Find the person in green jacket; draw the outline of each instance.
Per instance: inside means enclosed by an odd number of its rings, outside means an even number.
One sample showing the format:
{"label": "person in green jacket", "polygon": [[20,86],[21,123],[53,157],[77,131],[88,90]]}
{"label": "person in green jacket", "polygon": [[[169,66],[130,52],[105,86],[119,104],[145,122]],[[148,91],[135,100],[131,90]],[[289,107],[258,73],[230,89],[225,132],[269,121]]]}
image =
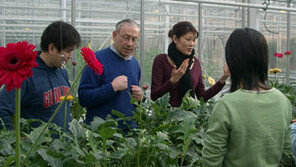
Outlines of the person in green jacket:
{"label": "person in green jacket", "polygon": [[231,82],[230,93],[225,95],[215,106],[211,115],[202,153],[203,167],[219,167],[223,166],[230,167],[277,167],[280,163],[291,164],[289,156],[291,152],[290,133],[290,124],[292,117],[292,108],[290,102],[281,92],[274,88],[270,88],[267,84],[268,78],[268,46],[265,37],[258,31],[249,28],[237,29],[230,35],[226,45],[226,61],[231,74]]}

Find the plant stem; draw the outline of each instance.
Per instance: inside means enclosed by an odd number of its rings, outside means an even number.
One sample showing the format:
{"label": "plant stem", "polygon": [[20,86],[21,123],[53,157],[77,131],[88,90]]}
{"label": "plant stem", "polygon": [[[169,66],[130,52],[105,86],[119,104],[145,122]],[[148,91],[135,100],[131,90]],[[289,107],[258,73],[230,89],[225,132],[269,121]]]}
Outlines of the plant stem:
{"label": "plant stem", "polygon": [[189,145],[189,139],[190,141],[189,137],[187,138],[186,139],[182,149],[183,153],[182,152],[181,166],[183,166],[184,161],[186,154],[187,156],[187,152]]}
{"label": "plant stem", "polygon": [[15,119],[16,135],[16,167],[20,167],[20,107],[21,109],[20,105],[21,99],[20,100],[21,93],[20,89],[16,89],[15,94],[15,108],[16,112]]}
{"label": "plant stem", "polygon": [[148,149],[148,156],[146,161],[146,165],[144,166],[148,166],[148,163],[150,159],[151,155],[155,150],[155,148],[152,148],[151,152],[149,148]]}
{"label": "plant stem", "polygon": [[[143,94],[140,100],[139,108],[140,116],[140,128],[143,129],[142,115],[142,104],[144,97],[144,96]],[[143,93],[144,95],[144,92]]]}
{"label": "plant stem", "polygon": [[72,85],[69,90],[66,94],[64,100],[62,101],[61,102],[52,115],[47,123],[39,134],[37,138],[33,144],[28,152],[24,161],[23,162],[23,166],[27,160],[28,159],[30,154],[33,150],[35,146],[36,146],[38,141],[42,135],[48,127],[49,125],[55,117],[57,114],[59,110],[65,102],[65,101],[67,98],[69,94],[73,89],[76,84],[82,73],[82,72],[86,66],[86,64],[81,70],[75,79]]}
{"label": "plant stem", "polygon": [[[66,127],[67,121],[66,123],[67,119],[67,104],[69,103],[65,102],[65,107],[64,120],[63,134],[63,136],[65,135]],[[65,137],[63,137],[63,138],[64,138]]]}

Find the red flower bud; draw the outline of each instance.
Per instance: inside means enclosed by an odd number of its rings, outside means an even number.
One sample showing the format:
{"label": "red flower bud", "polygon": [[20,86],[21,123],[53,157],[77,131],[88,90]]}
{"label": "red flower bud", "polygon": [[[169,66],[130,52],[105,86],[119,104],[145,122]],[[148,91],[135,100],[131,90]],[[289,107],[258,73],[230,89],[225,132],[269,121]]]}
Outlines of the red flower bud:
{"label": "red flower bud", "polygon": [[75,66],[76,66],[76,61],[72,61],[72,65]]}
{"label": "red flower bud", "polygon": [[146,86],[145,84],[143,87],[144,90],[147,90],[148,88],[147,84]]}
{"label": "red flower bud", "polygon": [[274,53],[274,56],[280,58],[284,57],[283,56],[283,54],[281,53]]}
{"label": "red flower bud", "polygon": [[292,52],[291,51],[287,51],[283,54],[288,55],[292,55]]}

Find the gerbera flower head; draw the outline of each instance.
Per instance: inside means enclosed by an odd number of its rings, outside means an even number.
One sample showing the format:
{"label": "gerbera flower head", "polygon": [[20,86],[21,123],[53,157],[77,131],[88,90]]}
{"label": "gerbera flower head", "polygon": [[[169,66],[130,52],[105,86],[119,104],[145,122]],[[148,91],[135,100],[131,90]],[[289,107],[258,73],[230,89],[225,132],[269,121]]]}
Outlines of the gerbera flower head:
{"label": "gerbera flower head", "polygon": [[292,51],[287,51],[283,54],[288,55],[292,55]]}
{"label": "gerbera flower head", "polygon": [[[70,100],[70,101],[74,99],[72,95],[68,95],[66,99],[66,101]],[[60,101],[63,101],[65,98],[65,96],[61,96],[60,99]]]}
{"label": "gerbera flower head", "polygon": [[276,74],[282,72],[282,70],[276,67],[272,69],[271,68],[269,72],[272,74]]}
{"label": "gerbera flower head", "polygon": [[211,77],[208,78],[208,83],[212,86],[215,84],[215,80]]}
{"label": "gerbera flower head", "polygon": [[282,58],[284,55],[281,53],[274,53],[274,56],[280,58]]}
{"label": "gerbera flower head", "polygon": [[81,47],[81,53],[83,57],[83,58],[89,67],[95,71],[95,75],[96,74],[102,75],[103,71],[103,65],[99,62],[94,53],[95,52],[91,50],[91,49],[87,47],[83,47],[82,49]]}
{"label": "gerbera flower head", "polygon": [[3,84],[6,85],[6,91],[10,91],[15,88],[20,88],[23,81],[27,79],[27,77],[32,77],[33,75],[32,68],[37,67],[38,65],[35,61],[37,55],[37,51],[32,51],[37,47],[34,45],[30,44],[26,41],[20,41],[22,42],[14,43],[9,43],[4,47],[0,47],[0,88]]}

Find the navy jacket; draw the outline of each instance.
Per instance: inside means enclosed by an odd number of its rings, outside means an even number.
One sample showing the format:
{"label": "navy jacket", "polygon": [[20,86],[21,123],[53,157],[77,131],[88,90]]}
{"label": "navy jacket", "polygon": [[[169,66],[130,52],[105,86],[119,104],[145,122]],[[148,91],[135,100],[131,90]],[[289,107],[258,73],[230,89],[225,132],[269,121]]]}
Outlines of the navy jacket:
{"label": "navy jacket", "polygon": [[[68,81],[67,73],[65,69],[57,68],[52,68],[48,67],[38,55],[35,61],[38,63],[38,67],[32,69],[33,71],[33,77],[28,77],[26,81],[23,81],[21,88],[21,117],[28,119],[39,119],[45,122],[47,122],[57,107],[60,103],[59,98],[67,93],[69,89],[70,85]],[[4,122],[7,129],[12,129],[10,118],[15,112],[15,90],[8,92],[3,88],[0,92],[0,117]],[[63,128],[64,121],[64,117],[65,105],[60,108],[60,110],[52,122]],[[70,106],[68,103],[67,114],[67,126],[70,120]],[[39,123],[36,123],[31,126],[38,126]]]}

